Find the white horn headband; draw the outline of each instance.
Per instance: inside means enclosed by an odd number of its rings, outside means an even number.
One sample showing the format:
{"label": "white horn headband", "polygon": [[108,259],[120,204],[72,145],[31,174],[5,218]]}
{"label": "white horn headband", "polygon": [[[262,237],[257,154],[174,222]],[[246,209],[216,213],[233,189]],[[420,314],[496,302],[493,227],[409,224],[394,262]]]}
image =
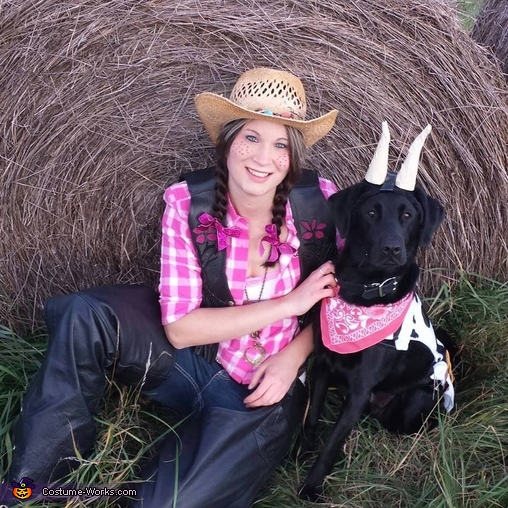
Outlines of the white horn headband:
{"label": "white horn headband", "polygon": [[[395,180],[395,186],[401,189],[409,191],[413,191],[415,187],[420,155],[424,143],[432,128],[431,125],[428,125],[415,139],[409,148],[407,156]],[[390,139],[390,135],[387,122],[385,120],[382,124],[382,133],[375,152],[365,177],[366,181],[375,185],[382,185],[386,178],[388,170],[388,156]]]}
{"label": "white horn headband", "polygon": [[390,134],[387,123],[385,120],[382,124],[382,133],[373,157],[365,176],[365,180],[370,183],[377,185],[381,185],[384,183],[388,169],[388,158],[390,138]]}
{"label": "white horn headband", "polygon": [[395,186],[401,189],[409,191],[413,191],[415,188],[419,162],[421,150],[426,139],[432,128],[431,125],[427,125],[425,129],[415,138],[409,149],[407,156],[396,177]]}

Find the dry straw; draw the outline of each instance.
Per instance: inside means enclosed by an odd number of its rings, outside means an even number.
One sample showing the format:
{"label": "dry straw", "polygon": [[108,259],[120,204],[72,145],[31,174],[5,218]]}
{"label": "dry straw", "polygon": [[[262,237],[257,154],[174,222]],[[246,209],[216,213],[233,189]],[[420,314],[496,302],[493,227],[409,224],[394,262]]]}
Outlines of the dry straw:
{"label": "dry straw", "polygon": [[507,80],[508,78],[508,0],[487,0],[479,14],[472,28],[471,35],[476,41],[488,48],[497,59]]}
{"label": "dry straw", "polygon": [[[279,66],[300,75],[308,94],[310,118],[336,107],[340,112],[336,128],[313,148],[307,164],[343,187],[364,177],[384,119],[392,127],[391,168],[403,159],[409,143],[428,122],[434,126],[421,159],[420,182],[446,205],[448,216],[424,262],[427,267],[445,267],[451,276],[461,268],[504,279],[507,273],[508,125],[506,94],[501,73],[462,29],[449,0],[380,0],[374,1],[254,0],[152,0],[83,0],[79,2],[48,0],[20,0],[2,3],[0,14],[0,172],[1,185],[0,224],[0,322],[21,328],[40,325],[42,303],[48,296],[97,284],[139,282],[157,286],[162,192],[181,172],[203,167],[211,162],[212,145],[192,109],[196,92],[228,93],[240,73],[253,66]],[[423,280],[424,290],[434,290],[440,278],[427,274]]]}

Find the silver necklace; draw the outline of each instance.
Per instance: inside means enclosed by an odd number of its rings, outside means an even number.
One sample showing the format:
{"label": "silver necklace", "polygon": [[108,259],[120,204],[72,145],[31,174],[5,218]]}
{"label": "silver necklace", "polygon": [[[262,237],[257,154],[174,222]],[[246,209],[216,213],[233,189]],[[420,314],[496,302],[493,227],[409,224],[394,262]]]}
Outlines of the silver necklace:
{"label": "silver necklace", "polygon": [[[253,344],[245,349],[244,354],[244,358],[247,362],[256,367],[262,363],[266,357],[267,353],[266,350],[261,343],[259,339],[260,334],[260,330],[256,330],[250,334],[250,335],[253,340]],[[268,266],[265,266],[265,270],[261,287],[257,302],[261,301],[266,281],[267,276]],[[244,289],[245,298],[246,302],[251,303],[248,295],[246,285]]]}

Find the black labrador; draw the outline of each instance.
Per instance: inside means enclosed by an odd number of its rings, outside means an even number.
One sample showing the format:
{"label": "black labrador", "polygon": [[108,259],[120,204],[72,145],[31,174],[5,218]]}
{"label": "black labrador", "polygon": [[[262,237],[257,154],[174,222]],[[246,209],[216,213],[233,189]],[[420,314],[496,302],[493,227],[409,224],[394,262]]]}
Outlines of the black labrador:
{"label": "black labrador", "polygon": [[436,337],[415,290],[419,269],[415,259],[419,248],[428,246],[444,215],[442,204],[415,185],[419,154],[430,127],[416,139],[398,176],[387,172],[389,134],[383,123],[383,134],[365,180],[331,196],[328,202],[338,230],[346,242],[335,264],[335,276],[338,283],[338,297],[322,303],[320,316],[314,325],[315,357],[310,375],[311,393],[310,404],[302,435],[302,451],[311,451],[316,440],[318,421],[329,386],[336,386],[346,395],[330,437],[309,472],[299,492],[301,499],[317,501],[321,498],[324,480],[340,456],[345,441],[363,413],[367,412],[379,420],[389,431],[407,434],[415,433],[425,424],[431,426],[436,423],[432,416],[439,403],[449,412],[453,406],[453,384],[445,347]]}

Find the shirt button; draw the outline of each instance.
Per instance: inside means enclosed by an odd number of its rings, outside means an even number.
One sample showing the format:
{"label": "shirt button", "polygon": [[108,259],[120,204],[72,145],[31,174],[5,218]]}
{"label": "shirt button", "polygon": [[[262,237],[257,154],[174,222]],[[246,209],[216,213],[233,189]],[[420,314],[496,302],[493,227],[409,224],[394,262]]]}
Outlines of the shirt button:
{"label": "shirt button", "polygon": [[235,306],[235,302],[233,301],[228,301],[228,306],[233,307],[231,306]]}

